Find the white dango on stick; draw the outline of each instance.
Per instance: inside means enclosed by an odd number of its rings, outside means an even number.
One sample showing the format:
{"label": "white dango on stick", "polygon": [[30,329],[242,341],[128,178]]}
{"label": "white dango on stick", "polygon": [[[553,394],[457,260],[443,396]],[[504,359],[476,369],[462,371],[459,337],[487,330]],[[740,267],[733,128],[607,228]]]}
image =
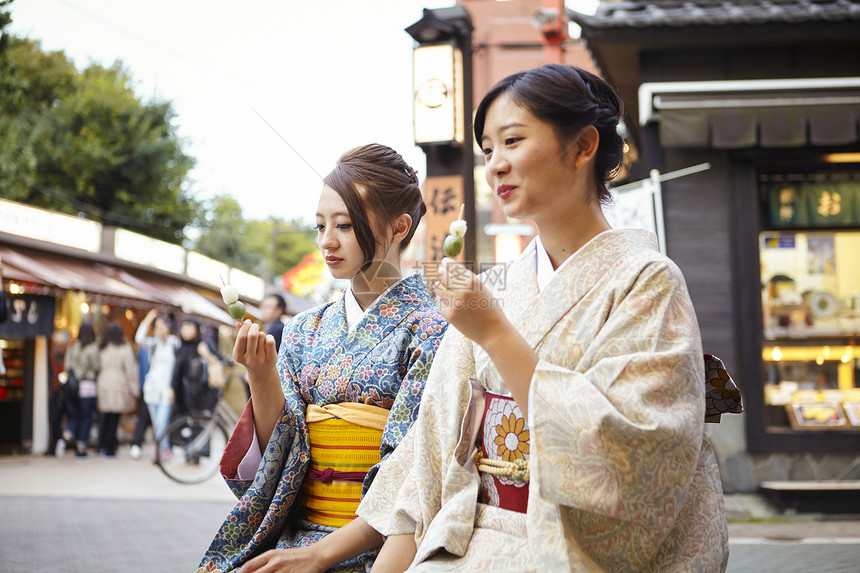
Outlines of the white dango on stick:
{"label": "white dango on stick", "polygon": [[238,321],[243,319],[246,312],[244,304],[238,300],[239,294],[235,286],[226,284],[220,289],[222,299],[227,306],[228,312],[233,319]]}
{"label": "white dango on stick", "polygon": [[450,234],[444,240],[442,248],[444,254],[449,257],[456,257],[462,252],[464,245],[464,239],[467,229],[467,224],[464,218],[464,205],[461,203],[459,218],[451,223],[449,227]]}

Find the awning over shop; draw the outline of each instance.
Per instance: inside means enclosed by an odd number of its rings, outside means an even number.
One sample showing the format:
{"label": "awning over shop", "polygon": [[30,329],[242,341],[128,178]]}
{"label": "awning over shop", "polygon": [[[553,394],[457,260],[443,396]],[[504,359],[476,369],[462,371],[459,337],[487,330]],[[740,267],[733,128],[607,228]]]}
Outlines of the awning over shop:
{"label": "awning over shop", "polygon": [[[0,247],[0,257],[5,265],[10,265],[26,272],[37,279],[35,282],[44,282],[66,290],[78,290],[113,299],[154,301],[153,295],[114,278],[110,268],[103,265],[32,252],[26,252]],[[116,300],[103,300],[108,303]]]}
{"label": "awning over shop", "polygon": [[[28,272],[13,265],[7,260],[2,260],[2,272],[3,278],[21,282],[43,285],[48,285],[45,281],[38,277]],[[2,250],[0,250],[0,259],[2,259]]]}
{"label": "awning over shop", "polygon": [[757,146],[768,148],[786,148],[806,146],[827,146],[848,145],[860,141],[860,78],[823,78],[819,79],[718,81],[647,83],[640,87],[640,122],[644,125],[651,121],[659,122],[660,144],[665,147],[709,147],[721,149],[736,149]]}
{"label": "awning over shop", "polygon": [[117,270],[119,279],[138,288],[152,292],[163,302],[178,308],[184,313],[212,319],[221,322],[232,325],[234,322],[227,312],[202,295],[183,285],[166,280],[153,278],[143,278],[124,270]]}
{"label": "awning over shop", "polygon": [[227,312],[181,283],[166,279],[144,278],[135,273],[105,264],[60,257],[32,251],[21,251],[0,247],[0,258],[3,262],[5,277],[33,283],[52,285],[63,290],[79,290],[85,292],[94,301],[117,305],[137,307],[149,305],[166,305],[180,309],[183,313],[209,319],[228,324],[234,324]]}

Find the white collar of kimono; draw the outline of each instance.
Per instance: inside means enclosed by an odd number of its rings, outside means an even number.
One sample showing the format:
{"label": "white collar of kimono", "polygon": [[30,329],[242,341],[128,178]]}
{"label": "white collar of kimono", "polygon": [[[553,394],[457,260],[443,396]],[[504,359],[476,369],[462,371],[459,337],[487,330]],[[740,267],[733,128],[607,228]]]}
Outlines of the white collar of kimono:
{"label": "white collar of kimono", "polygon": [[539,291],[543,291],[552,279],[570,258],[570,257],[556,269],[553,269],[551,261],[547,252],[542,244],[539,236],[535,236],[536,260],[536,270],[538,287]]}
{"label": "white collar of kimono", "polygon": [[613,229],[609,229],[598,234],[570,256],[555,269],[553,269],[551,261],[547,252],[542,244],[539,236],[535,236],[534,240],[536,251],[536,269],[538,288],[539,291],[543,291],[549,283],[575,256],[579,252],[588,244],[597,237],[605,233],[613,231]]}
{"label": "white collar of kimono", "polygon": [[[350,286],[345,293],[345,308],[348,331],[351,331],[361,322],[368,310],[362,310]],[[374,303],[385,295],[404,280],[403,276],[401,279],[389,287],[375,299]],[[372,304],[367,308],[369,309],[374,305]]]}

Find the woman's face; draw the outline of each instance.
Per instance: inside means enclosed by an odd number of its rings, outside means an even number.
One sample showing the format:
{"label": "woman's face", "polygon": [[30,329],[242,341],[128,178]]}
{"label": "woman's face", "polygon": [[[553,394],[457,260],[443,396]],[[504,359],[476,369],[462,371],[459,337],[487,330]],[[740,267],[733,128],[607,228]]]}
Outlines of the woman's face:
{"label": "woman's face", "polygon": [[183,322],[180,328],[180,335],[182,339],[187,341],[194,340],[198,334],[198,330],[195,324],[190,322]]}
{"label": "woman's face", "polygon": [[344,201],[331,187],[324,186],[320,198],[316,215],[317,242],[326,264],[333,277],[337,279],[352,279],[361,269],[365,261],[361,248],[355,235],[351,219]]}
{"label": "woman's face", "polygon": [[540,225],[541,220],[571,213],[566,208],[575,206],[572,201],[575,197],[572,162],[566,160],[565,153],[551,125],[539,119],[526,109],[513,102],[508,94],[503,94],[492,103],[487,111],[481,146],[486,158],[486,179],[505,215],[512,218],[533,220]]}
{"label": "woman's face", "polygon": [[169,326],[165,320],[161,318],[156,318],[154,323],[153,330],[154,336],[163,341],[167,339],[170,332]]}

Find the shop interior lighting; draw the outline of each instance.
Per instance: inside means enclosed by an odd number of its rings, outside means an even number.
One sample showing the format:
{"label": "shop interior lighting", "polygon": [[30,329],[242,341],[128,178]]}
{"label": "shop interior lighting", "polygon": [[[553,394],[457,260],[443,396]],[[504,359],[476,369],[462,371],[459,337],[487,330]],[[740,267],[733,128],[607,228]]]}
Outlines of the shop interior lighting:
{"label": "shop interior lighting", "polygon": [[830,163],[860,163],[860,153],[834,153],[832,154],[827,154],[823,156],[824,161]]}
{"label": "shop interior lighting", "polygon": [[787,361],[814,362],[821,364],[826,361],[835,361],[846,362],[851,360],[856,356],[860,356],[860,346],[854,345],[844,346],[767,346],[762,349],[762,359],[769,362]]}
{"label": "shop interior lighting", "polygon": [[11,294],[15,295],[23,293],[23,289],[16,283],[10,283],[9,286],[9,290]]}
{"label": "shop interior lighting", "polygon": [[90,309],[89,306],[86,302],[82,302],[81,305],[81,312],[84,314],[90,313],[89,312]]}

